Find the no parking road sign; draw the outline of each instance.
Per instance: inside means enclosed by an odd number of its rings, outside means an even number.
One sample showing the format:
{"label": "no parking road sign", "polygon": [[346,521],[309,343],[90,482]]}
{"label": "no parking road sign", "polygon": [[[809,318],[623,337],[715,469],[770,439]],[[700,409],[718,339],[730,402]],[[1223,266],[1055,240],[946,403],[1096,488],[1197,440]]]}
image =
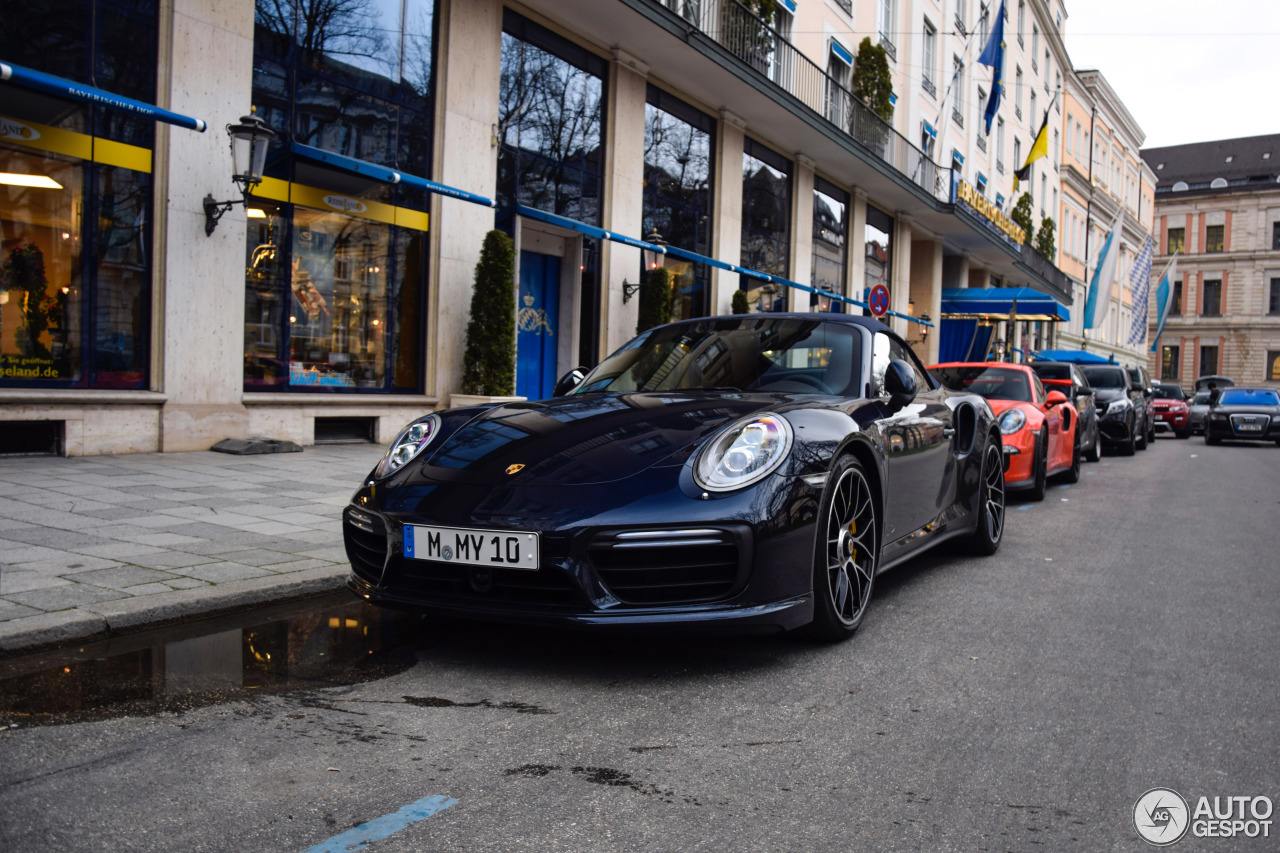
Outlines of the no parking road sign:
{"label": "no parking road sign", "polygon": [[886,286],[882,284],[878,284],[871,288],[868,298],[868,304],[873,315],[878,318],[883,316],[889,311],[889,292]]}

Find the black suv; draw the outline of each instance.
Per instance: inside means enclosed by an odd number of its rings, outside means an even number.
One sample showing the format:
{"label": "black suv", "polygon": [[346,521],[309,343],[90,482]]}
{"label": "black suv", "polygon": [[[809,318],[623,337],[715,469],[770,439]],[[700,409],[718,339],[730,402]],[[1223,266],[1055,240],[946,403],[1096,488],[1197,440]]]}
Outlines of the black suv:
{"label": "black suv", "polygon": [[1075,407],[1079,416],[1077,431],[1077,446],[1086,461],[1095,462],[1101,457],[1102,440],[1099,424],[1099,412],[1094,399],[1094,391],[1090,386],[1079,364],[1064,362],[1034,362],[1029,365],[1041,379],[1047,391],[1055,388],[1063,392]]}
{"label": "black suv", "polygon": [[1147,445],[1147,406],[1145,397],[1131,381],[1128,373],[1121,365],[1105,364],[1092,364],[1081,366],[1086,378],[1095,393],[1095,402],[1099,417],[1099,425],[1105,445],[1118,448],[1123,455],[1133,455],[1136,449],[1144,449]]}
{"label": "black suv", "polygon": [[1140,391],[1143,399],[1143,407],[1145,411],[1145,440],[1152,443],[1155,439],[1155,417],[1153,408],[1155,396],[1154,382],[1146,368],[1140,365],[1127,367],[1126,370],[1134,387]]}

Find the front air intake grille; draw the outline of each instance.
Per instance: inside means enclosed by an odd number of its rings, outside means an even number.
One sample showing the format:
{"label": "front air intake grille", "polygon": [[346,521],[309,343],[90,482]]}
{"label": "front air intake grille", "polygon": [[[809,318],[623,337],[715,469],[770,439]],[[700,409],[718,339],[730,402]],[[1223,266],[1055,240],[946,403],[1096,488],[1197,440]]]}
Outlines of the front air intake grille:
{"label": "front air intake grille", "polygon": [[385,524],[378,516],[350,507],[344,512],[344,541],[347,555],[355,574],[368,582],[376,584],[381,581],[387,556],[388,546]]}
{"label": "front air intake grille", "polygon": [[623,604],[635,606],[673,605],[703,603],[724,599],[739,591],[745,581],[747,533],[712,527],[654,530],[608,531],[596,534],[588,546],[588,558],[604,586]]}
{"label": "front air intake grille", "polygon": [[531,604],[579,609],[588,603],[585,594],[564,570],[553,564],[545,564],[536,571],[501,568],[476,567],[450,562],[417,560],[395,557],[388,572],[388,588],[413,596],[439,601],[465,601],[476,603]]}

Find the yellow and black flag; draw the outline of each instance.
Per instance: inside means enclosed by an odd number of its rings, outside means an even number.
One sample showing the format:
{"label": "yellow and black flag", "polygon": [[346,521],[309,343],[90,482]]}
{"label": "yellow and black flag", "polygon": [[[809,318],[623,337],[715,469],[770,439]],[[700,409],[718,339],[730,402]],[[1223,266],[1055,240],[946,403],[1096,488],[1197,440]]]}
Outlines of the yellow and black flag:
{"label": "yellow and black flag", "polygon": [[1016,193],[1020,182],[1028,179],[1032,163],[1036,160],[1047,155],[1048,151],[1048,131],[1047,124],[1050,110],[1046,109],[1042,124],[1023,165],[1014,172],[1013,192]]}

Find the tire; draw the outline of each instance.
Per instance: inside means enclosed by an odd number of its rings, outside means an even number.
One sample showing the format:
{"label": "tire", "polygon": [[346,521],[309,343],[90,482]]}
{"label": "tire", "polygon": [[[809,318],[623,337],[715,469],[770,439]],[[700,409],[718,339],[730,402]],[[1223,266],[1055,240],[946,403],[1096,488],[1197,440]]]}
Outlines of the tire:
{"label": "tire", "polygon": [[1047,436],[1043,431],[1037,435],[1033,461],[1034,473],[1033,485],[1029,495],[1031,501],[1042,501],[1045,496],[1047,485]]}
{"label": "tire", "polygon": [[[1144,425],[1140,433],[1135,440],[1135,446],[1137,450],[1145,450],[1148,445],[1147,427]],[[1135,421],[1135,432],[1137,429],[1137,425]]]}
{"label": "tire", "polygon": [[994,554],[1002,541],[1006,513],[1002,446],[998,436],[989,439],[987,448],[984,452],[980,478],[976,527],[968,542],[972,552],[982,555]]}
{"label": "tire", "polygon": [[1155,423],[1148,418],[1147,430],[1147,442],[1150,444],[1154,444],[1156,440]]}
{"label": "tire", "polygon": [[819,512],[813,571],[814,620],[803,632],[813,639],[828,642],[841,641],[853,635],[863,619],[871,596],[879,554],[878,508],[868,479],[860,463],[851,456],[839,459],[831,472]]}
{"label": "tire", "polygon": [[1061,474],[1062,480],[1067,483],[1072,484],[1078,483],[1080,479],[1082,458],[1081,452],[1077,446],[1073,451],[1072,462],[1072,466]]}
{"label": "tire", "polygon": [[1131,456],[1135,455],[1136,443],[1136,438],[1134,432],[1135,425],[1130,425],[1128,431],[1128,435],[1124,442],[1120,445],[1120,454],[1126,456]]}
{"label": "tire", "polygon": [[1206,445],[1217,445],[1220,440],[1212,435],[1207,426],[1204,435],[1204,440]]}
{"label": "tire", "polygon": [[1191,432],[1189,428],[1179,431],[1175,431],[1175,435],[1177,439],[1182,440],[1189,439]]}
{"label": "tire", "polygon": [[1099,462],[1102,456],[1102,442],[1100,429],[1095,428],[1095,434],[1094,441],[1091,447],[1087,449],[1086,456],[1087,461],[1092,462]]}

